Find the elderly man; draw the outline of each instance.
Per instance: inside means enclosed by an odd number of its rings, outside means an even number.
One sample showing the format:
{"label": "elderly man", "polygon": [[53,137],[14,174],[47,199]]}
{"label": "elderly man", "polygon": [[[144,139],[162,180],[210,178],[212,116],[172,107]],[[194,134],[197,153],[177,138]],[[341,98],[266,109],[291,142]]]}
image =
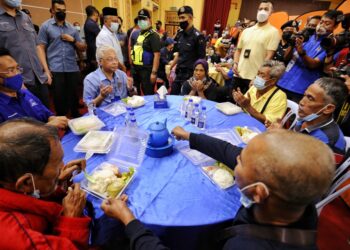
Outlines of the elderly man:
{"label": "elderly man", "polygon": [[154,84],[156,83],[157,75],[158,70],[160,61],[160,53],[161,45],[159,35],[152,29],[151,18],[149,11],[145,9],[141,9],[138,13],[138,25],[141,30],[138,36],[137,41],[132,48],[131,55],[132,63],[134,67],[133,72],[133,76],[139,95],[142,89],[143,94],[148,95],[154,94]]}
{"label": "elderly man", "polygon": [[337,27],[341,19],[342,12],[334,10],[330,10],[323,15],[321,20],[316,29],[316,34],[310,37],[310,38],[306,43],[302,37],[296,38],[295,47],[291,52],[289,58],[291,59],[288,64],[284,75],[278,82],[278,86],[284,90],[287,95],[288,99],[297,102],[301,100],[305,91],[311,83],[321,77],[321,74],[323,62],[326,56],[326,53],[321,46],[322,39],[330,35]]}
{"label": "elderly man", "polygon": [[37,97],[33,95],[30,91],[23,87],[22,69],[10,54],[8,50],[0,48],[0,118],[0,122],[20,117],[31,117],[62,129],[66,128],[68,120],[65,116],[56,116],[43,105]]}
{"label": "elderly man", "polygon": [[109,104],[114,101],[119,100],[128,96],[128,90],[130,93],[134,90],[132,84],[132,79],[128,78],[126,74],[122,71],[118,69],[118,61],[116,52],[114,48],[109,46],[102,46],[97,49],[96,57],[100,68],[86,76],[84,80],[84,88],[83,97],[84,101],[88,104],[92,101],[96,106],[101,106]]}
{"label": "elderly man", "polygon": [[[220,234],[226,242],[222,249],[318,249],[315,242],[318,216],[314,204],[315,200],[320,199],[330,186],[335,170],[334,160],[331,150],[321,142],[311,137],[289,131],[279,130],[272,131],[259,135],[250,141],[244,150],[221,140],[201,134],[190,133],[177,126],[172,133],[179,139],[189,140],[191,148],[198,150],[235,169],[235,177],[242,205],[233,222],[233,226],[225,230],[224,234]],[[150,249],[161,250],[166,249],[155,236],[138,221],[126,205],[127,196],[123,196],[120,200],[110,199],[102,204],[102,208],[108,216],[121,220],[126,226],[126,232],[134,249]],[[289,150],[280,150],[284,148]]]}
{"label": "elderly man", "polygon": [[81,52],[86,49],[86,45],[82,42],[78,31],[69,23],[65,21],[66,17],[66,3],[62,0],[53,0],[51,9],[54,14],[54,17],[44,22],[41,27],[39,33],[39,40],[41,52],[47,56],[49,67],[53,76],[53,94],[55,107],[57,115],[66,115],[70,112],[71,116],[76,117],[80,116],[78,109],[79,101],[76,93],[78,84],[80,79],[80,74],[78,65],[76,61],[76,50]]}
{"label": "elderly man", "polygon": [[244,94],[248,90],[250,81],[254,79],[260,67],[264,61],[272,59],[273,56],[279,44],[280,38],[278,30],[269,23],[269,18],[273,11],[273,6],[271,1],[261,1],[257,13],[257,18],[258,22],[255,26],[245,29],[240,37],[234,57],[234,63],[233,70],[237,77],[234,78],[234,88],[236,89],[239,87]]}
{"label": "elderly man", "polygon": [[85,167],[85,160],[75,160],[64,166],[63,159],[63,152],[56,128],[34,120],[14,119],[0,125],[0,232],[1,236],[0,243],[0,249],[86,249],[88,245],[90,218],[84,217],[83,212],[86,200],[84,193],[77,184],[73,187],[69,187],[61,205],[55,202],[50,202],[48,197],[53,194],[60,183],[70,179],[72,172]]}
{"label": "elderly man", "polygon": [[118,39],[117,38],[117,33],[119,29],[120,25],[118,17],[117,8],[105,7],[102,11],[103,15],[103,19],[104,23],[103,27],[100,32],[96,38],[96,48],[106,45],[113,47],[116,51],[120,69],[121,69],[125,72],[126,72],[126,68],[124,64],[123,65],[124,60],[122,50]]}
{"label": "elderly man", "polygon": [[38,97],[47,108],[49,107],[49,96],[48,85],[50,85],[52,81],[51,74],[47,64],[46,58],[44,54],[42,54],[39,45],[38,38],[30,17],[19,10],[22,1],[0,0],[0,19],[2,24],[0,27],[0,48],[5,48],[9,50],[15,59],[23,68],[23,77],[25,85],[34,95]]}
{"label": "elderly man", "polygon": [[266,61],[260,68],[256,77],[253,81],[253,85],[244,96],[239,89],[237,91],[233,90],[233,97],[237,104],[241,106],[245,111],[258,120],[264,123],[266,121],[274,122],[283,117],[286,111],[287,107],[287,98],[285,93],[275,86],[279,78],[283,75],[285,68],[284,64],[282,62],[274,61]]}

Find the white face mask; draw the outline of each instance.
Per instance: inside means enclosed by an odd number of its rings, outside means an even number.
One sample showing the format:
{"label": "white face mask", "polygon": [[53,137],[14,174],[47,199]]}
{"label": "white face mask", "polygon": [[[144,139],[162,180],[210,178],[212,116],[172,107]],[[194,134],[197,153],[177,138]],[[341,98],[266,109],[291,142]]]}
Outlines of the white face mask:
{"label": "white face mask", "polygon": [[262,11],[258,11],[257,16],[257,20],[259,23],[263,23],[267,21],[270,13],[264,10],[260,10]]}
{"label": "white face mask", "polygon": [[75,29],[80,32],[81,29],[80,26],[75,26]]}
{"label": "white face mask", "polygon": [[111,28],[112,32],[116,32],[115,33],[118,31],[119,27],[119,23],[116,22],[112,22],[111,25],[110,30]]}
{"label": "white face mask", "polygon": [[30,195],[35,198],[40,199],[40,190],[38,189],[36,189],[33,175],[31,173],[27,173],[31,176],[33,186],[33,190],[34,190],[32,194]]}
{"label": "white face mask", "polygon": [[22,5],[22,0],[5,0],[5,4],[12,8],[16,8],[20,7],[21,3]]}
{"label": "white face mask", "polygon": [[256,77],[253,82],[254,88],[255,86],[258,90],[262,90],[266,88],[265,83],[266,85],[266,80],[260,77],[261,76],[256,76]]}
{"label": "white face mask", "polygon": [[240,199],[241,204],[246,208],[250,208],[252,205],[256,203],[255,201],[246,196],[243,192],[243,191],[248,189],[257,185],[262,185],[264,188],[267,194],[268,195],[269,195],[269,191],[266,185],[262,182],[258,182],[248,185],[241,189],[238,189],[239,192],[241,196]]}

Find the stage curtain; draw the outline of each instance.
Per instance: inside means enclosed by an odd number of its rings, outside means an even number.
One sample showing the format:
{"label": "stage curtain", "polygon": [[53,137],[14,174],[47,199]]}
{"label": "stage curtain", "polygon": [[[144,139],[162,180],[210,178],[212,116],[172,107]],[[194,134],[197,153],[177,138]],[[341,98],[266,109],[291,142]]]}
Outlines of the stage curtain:
{"label": "stage curtain", "polygon": [[214,25],[217,19],[221,19],[221,30],[225,28],[226,26],[230,10],[231,4],[231,0],[205,0],[204,11],[202,19],[202,25],[201,30],[207,30],[207,34],[212,34],[214,29]]}

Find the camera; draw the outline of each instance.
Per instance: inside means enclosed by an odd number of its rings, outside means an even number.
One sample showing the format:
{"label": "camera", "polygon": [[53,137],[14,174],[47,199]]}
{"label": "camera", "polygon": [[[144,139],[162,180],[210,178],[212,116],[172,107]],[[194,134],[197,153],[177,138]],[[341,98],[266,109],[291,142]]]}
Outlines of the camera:
{"label": "camera", "polygon": [[297,33],[292,35],[290,39],[289,43],[294,46],[297,38],[299,38],[303,39],[303,42],[307,42],[312,35],[308,29],[303,29],[305,30],[300,31]]}
{"label": "camera", "polygon": [[334,50],[338,51],[349,46],[350,44],[350,30],[349,32],[350,24],[350,14],[345,14],[347,15],[342,15],[342,27],[344,30],[343,32],[336,35],[332,35],[323,39],[320,44],[322,48],[326,50],[330,50],[334,49]]}
{"label": "camera", "polygon": [[332,73],[331,77],[336,78],[343,80],[345,80],[340,76],[342,75],[346,75],[350,76],[350,53],[348,53],[346,57],[346,59],[342,60],[342,61],[338,67]]}

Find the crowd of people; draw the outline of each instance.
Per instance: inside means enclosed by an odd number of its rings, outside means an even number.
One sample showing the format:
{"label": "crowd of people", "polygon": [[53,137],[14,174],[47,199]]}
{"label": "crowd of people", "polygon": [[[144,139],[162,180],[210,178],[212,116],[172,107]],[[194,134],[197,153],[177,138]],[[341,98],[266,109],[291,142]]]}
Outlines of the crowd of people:
{"label": "crowd of people", "polygon": [[[51,0],[50,18],[39,26],[33,24],[29,10],[21,8],[21,0],[0,0],[0,232],[5,235],[0,242],[0,249],[87,249],[91,219],[82,213],[87,199],[78,184],[71,184],[70,179],[75,170],[85,170],[86,160],[75,160],[64,165],[62,148],[58,131],[67,130],[68,118],[81,117],[80,106],[91,104],[100,107],[133,95],[154,95],[157,88],[164,85],[172,95],[188,95],[219,102],[232,102],[239,106],[248,114],[265,125],[268,131],[257,136],[244,149],[206,135],[187,132],[181,127],[176,127],[172,132],[176,139],[189,141],[191,147],[225,164],[235,170],[235,180],[240,193],[242,206],[222,244],[222,249],[316,249],[317,214],[315,204],[329,189],[337,166],[346,158],[346,136],[350,136],[350,66],[348,33],[347,16],[336,10],[329,10],[322,16],[310,16],[304,28],[294,19],[281,26],[281,34],[269,21],[273,8],[272,1],[262,1],[258,6],[256,20],[237,21],[236,25],[224,27],[219,18],[214,25],[214,34],[194,28],[192,7],[184,6],[178,9],[179,29],[174,37],[168,36],[159,20],[155,22],[147,9],[139,10],[133,26],[126,33],[122,29],[123,21],[116,8],[106,7],[101,11],[90,5],[86,7],[87,20],[82,28],[78,22],[71,24],[66,20],[67,7],[64,0]],[[101,207],[106,215],[123,222],[132,249],[168,249],[157,236],[143,226],[127,206],[127,196],[104,201]],[[298,103],[297,121],[290,126],[281,122],[287,112],[289,102]],[[223,76],[225,84],[219,84],[210,75],[210,67]],[[342,21],[344,32],[339,35],[332,34]],[[170,69],[172,77],[168,74],[166,68]]]}

